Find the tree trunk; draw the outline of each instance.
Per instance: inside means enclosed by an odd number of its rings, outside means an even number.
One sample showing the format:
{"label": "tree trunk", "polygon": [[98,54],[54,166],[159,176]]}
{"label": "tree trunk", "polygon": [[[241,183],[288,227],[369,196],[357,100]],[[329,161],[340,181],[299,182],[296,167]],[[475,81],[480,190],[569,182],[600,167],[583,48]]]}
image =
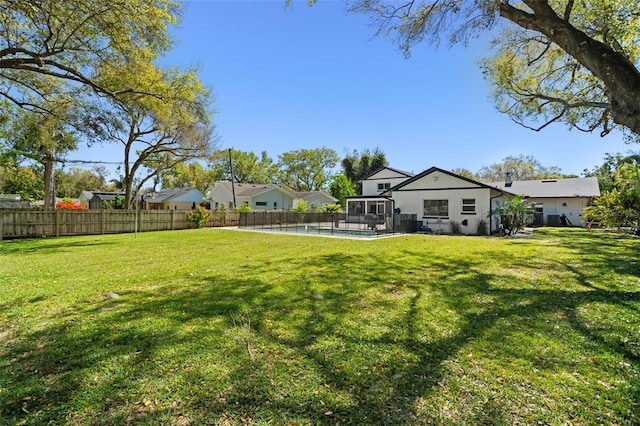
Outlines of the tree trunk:
{"label": "tree trunk", "polygon": [[501,16],[524,28],[540,32],[574,58],[605,84],[610,104],[611,116],[614,122],[628,128],[636,134],[640,134],[640,72],[625,56],[574,27],[566,20],[558,16],[547,1],[537,0],[524,0],[524,3],[535,13],[531,14],[510,5],[505,2],[500,2],[499,11]]}
{"label": "tree trunk", "polygon": [[47,210],[51,210],[55,208],[55,202],[56,198],[55,191],[55,160],[54,162],[55,153],[54,149],[52,149],[46,153],[44,167],[44,208]]}

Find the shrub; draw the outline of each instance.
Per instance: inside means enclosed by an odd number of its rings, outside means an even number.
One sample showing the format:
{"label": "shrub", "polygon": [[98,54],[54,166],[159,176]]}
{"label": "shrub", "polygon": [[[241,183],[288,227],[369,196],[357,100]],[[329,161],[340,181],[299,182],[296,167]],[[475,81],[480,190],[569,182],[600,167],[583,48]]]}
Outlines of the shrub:
{"label": "shrub", "polygon": [[325,204],[323,207],[322,211],[328,213],[340,213],[342,212],[342,208],[340,204]]}
{"label": "shrub", "polygon": [[195,224],[197,228],[203,228],[209,218],[210,212],[202,207],[198,206],[196,209],[187,213],[187,220]]}
{"label": "shrub", "polygon": [[64,197],[62,201],[55,204],[55,208],[58,209],[79,210],[86,210],[87,208],[68,197]]}
{"label": "shrub", "polygon": [[291,210],[298,213],[304,213],[307,209],[308,204],[306,200],[301,199],[299,200],[298,201],[296,207]]}
{"label": "shrub", "polygon": [[103,201],[103,207],[107,209],[124,209],[125,207],[125,202],[124,198],[120,197],[119,194],[116,194],[113,201]]}
{"label": "shrub", "polygon": [[305,213],[307,209],[307,201],[305,200],[299,199],[297,204],[295,208],[291,209],[294,214],[294,218],[296,223],[304,221]]}
{"label": "shrub", "polygon": [[476,229],[476,233],[479,235],[487,235],[487,221],[483,219],[479,219],[477,222]]}
{"label": "shrub", "polygon": [[460,229],[460,225],[459,223],[452,220],[450,223],[451,231],[452,234],[460,234],[461,230]]}
{"label": "shrub", "polygon": [[238,208],[235,209],[235,210],[240,213],[248,213],[253,212],[253,209],[246,203],[236,207]]}
{"label": "shrub", "polygon": [[228,211],[226,206],[223,202],[216,211],[215,215],[222,226],[224,226],[226,222],[227,214]]}

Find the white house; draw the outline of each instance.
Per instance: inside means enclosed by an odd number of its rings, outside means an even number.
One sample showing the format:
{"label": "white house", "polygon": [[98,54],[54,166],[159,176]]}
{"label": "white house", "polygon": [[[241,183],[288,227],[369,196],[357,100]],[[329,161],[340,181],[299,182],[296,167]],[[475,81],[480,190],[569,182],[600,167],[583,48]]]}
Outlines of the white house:
{"label": "white house", "polygon": [[211,209],[218,209],[223,203],[230,210],[235,209],[235,206],[244,204],[248,205],[254,210],[289,209],[293,208],[296,196],[290,192],[285,190],[274,184],[256,184],[234,183],[227,181],[218,181],[208,190],[206,198],[211,201]]}
{"label": "white house", "polygon": [[362,188],[362,195],[367,196],[379,195],[388,190],[392,187],[397,185],[414,176],[413,173],[406,172],[388,167],[383,167],[366,176],[360,181]]}
{"label": "white house", "polygon": [[[408,173],[385,167],[371,174],[362,181],[362,196],[347,197],[348,220],[365,220],[362,215],[382,215],[396,213],[416,214],[422,225],[435,231],[450,232],[452,223],[463,233],[477,233],[481,221],[486,221],[488,232],[496,232],[499,218],[494,214],[489,221],[489,214],[502,204],[508,196],[522,195],[535,204],[538,211],[535,224],[552,226],[561,224],[560,217],[564,215],[572,226],[581,225],[582,210],[596,197],[601,195],[596,177],[520,181],[490,182],[480,182],[434,167],[414,176]],[[388,182],[393,184],[387,188]]]}
{"label": "white house", "polygon": [[338,200],[325,191],[311,191],[303,192],[286,190],[275,184],[257,184],[235,183],[233,185],[228,181],[218,181],[207,191],[207,197],[211,202],[211,209],[217,210],[223,203],[228,209],[233,210],[235,205],[247,204],[254,210],[288,210],[296,207],[299,200],[306,200],[308,209],[321,209],[324,205],[337,203]]}
{"label": "white house", "polygon": [[147,209],[154,210],[186,210],[195,209],[204,199],[204,194],[195,188],[187,187],[180,187],[167,190],[161,192],[153,193],[149,198],[145,198],[144,202],[146,203]]}
{"label": "white house", "polygon": [[307,202],[307,208],[311,210],[321,210],[324,205],[337,203],[338,199],[334,197],[330,194],[325,191],[309,191],[305,192],[297,191],[290,191],[297,199],[294,203],[294,208],[297,204],[297,200],[303,200]]}
{"label": "white house", "polygon": [[20,209],[29,208],[31,205],[30,201],[26,200],[22,200],[21,196],[18,194],[0,194],[0,209]]}
{"label": "white house", "polygon": [[347,197],[347,213],[354,220],[355,217],[367,214],[375,214],[379,215],[392,214],[394,208],[392,200],[388,197],[383,197],[382,193],[414,176],[414,174],[387,167],[383,167],[365,176],[360,182],[362,189],[361,195],[352,197]]}
{"label": "white house", "polygon": [[452,231],[453,227],[457,227],[459,232],[466,234],[489,233],[497,231],[499,222],[497,217],[490,217],[490,213],[494,211],[509,191],[496,188],[436,167],[432,167],[423,172],[398,184],[382,194],[392,200],[394,211],[404,213],[417,214],[417,219],[422,225],[436,232],[448,233]]}
{"label": "white house", "polygon": [[515,194],[524,195],[528,201],[535,203],[538,213],[534,225],[544,225],[555,226],[560,224],[559,218],[564,215],[573,226],[586,225],[582,223],[582,212],[584,207],[588,206],[592,199],[601,195],[597,178],[592,176],[584,178],[551,179],[541,180],[512,181],[508,179],[503,182],[492,182],[486,184],[502,190],[506,190]]}

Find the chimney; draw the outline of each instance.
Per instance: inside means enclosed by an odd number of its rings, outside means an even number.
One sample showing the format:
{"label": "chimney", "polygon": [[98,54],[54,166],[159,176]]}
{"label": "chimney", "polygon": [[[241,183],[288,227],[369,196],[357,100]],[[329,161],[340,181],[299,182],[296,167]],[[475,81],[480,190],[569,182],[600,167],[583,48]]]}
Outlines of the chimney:
{"label": "chimney", "polygon": [[511,187],[513,182],[512,173],[510,172],[506,172],[505,181],[505,187]]}

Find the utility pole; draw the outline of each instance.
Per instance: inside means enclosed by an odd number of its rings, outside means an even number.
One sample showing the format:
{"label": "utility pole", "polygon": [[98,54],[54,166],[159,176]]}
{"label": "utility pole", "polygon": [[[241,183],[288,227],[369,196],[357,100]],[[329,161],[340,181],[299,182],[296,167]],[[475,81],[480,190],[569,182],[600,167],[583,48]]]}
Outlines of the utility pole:
{"label": "utility pole", "polygon": [[234,177],[233,167],[232,156],[232,150],[230,147],[228,151],[229,155],[230,170],[231,178],[232,191],[233,199],[233,209],[235,210],[237,206],[236,204],[236,200],[234,182],[235,178]]}

